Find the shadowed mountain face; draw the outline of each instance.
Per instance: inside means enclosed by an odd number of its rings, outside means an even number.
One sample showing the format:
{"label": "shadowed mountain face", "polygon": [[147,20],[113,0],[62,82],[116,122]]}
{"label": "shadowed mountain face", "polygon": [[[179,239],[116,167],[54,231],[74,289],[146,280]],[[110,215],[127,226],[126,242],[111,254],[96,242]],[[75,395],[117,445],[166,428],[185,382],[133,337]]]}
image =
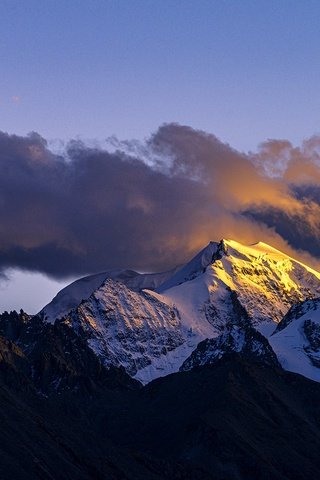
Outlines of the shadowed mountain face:
{"label": "shadowed mountain face", "polygon": [[3,480],[55,479],[162,480],[180,479],[231,480],[300,480],[319,478],[320,472],[319,450],[320,446],[320,385],[295,374],[291,374],[279,369],[244,361],[240,356],[232,355],[217,362],[215,366],[200,367],[191,371],[178,373],[155,381],[142,388],[118,388],[105,382],[103,389],[89,395],[67,392],[46,398],[29,391],[17,391],[11,388],[0,370],[0,475]]}
{"label": "shadowed mountain face", "polygon": [[104,383],[119,388],[136,388],[141,384],[127,375],[123,368],[112,368],[106,369],[88,346],[86,342],[64,323],[58,322],[53,325],[45,323],[39,317],[31,317],[22,312],[19,314],[13,312],[0,315],[0,367],[6,374],[6,384],[10,379],[13,388],[19,391],[25,390],[25,386],[43,396],[72,391],[83,395],[87,395],[104,388]]}

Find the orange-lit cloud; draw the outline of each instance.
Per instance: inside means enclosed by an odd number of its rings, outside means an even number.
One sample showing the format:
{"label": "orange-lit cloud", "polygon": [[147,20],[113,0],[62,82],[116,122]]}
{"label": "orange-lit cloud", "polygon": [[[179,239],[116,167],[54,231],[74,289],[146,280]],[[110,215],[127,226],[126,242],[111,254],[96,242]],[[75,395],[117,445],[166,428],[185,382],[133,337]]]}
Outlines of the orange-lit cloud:
{"label": "orange-lit cloud", "polygon": [[320,138],[315,136],[304,142],[301,147],[294,147],[286,140],[271,140],[263,143],[258,152],[245,155],[222,143],[213,135],[175,124],[163,125],[143,146],[136,142],[114,142],[113,154],[99,147],[91,148],[80,142],[71,142],[63,156],[54,155],[49,149],[44,139],[35,133],[25,138],[0,134],[0,268],[17,267],[40,271],[56,277],[81,274],[112,268],[133,268],[146,271],[163,270],[185,261],[212,239],[232,238],[245,243],[264,241],[317,267],[320,256]]}

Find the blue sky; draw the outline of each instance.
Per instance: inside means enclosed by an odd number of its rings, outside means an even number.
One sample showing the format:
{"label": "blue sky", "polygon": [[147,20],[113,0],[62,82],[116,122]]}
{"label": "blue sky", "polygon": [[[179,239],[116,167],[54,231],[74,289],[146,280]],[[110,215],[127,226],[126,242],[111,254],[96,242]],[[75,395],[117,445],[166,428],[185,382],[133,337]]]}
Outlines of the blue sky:
{"label": "blue sky", "polygon": [[270,1],[143,0],[119,1],[3,0],[0,5],[1,44],[0,53],[2,72],[0,83],[1,129],[21,135],[33,130],[50,139],[80,136],[103,139],[113,134],[123,138],[145,138],[164,122],[174,121],[212,132],[235,147],[244,150],[255,149],[256,145],[267,138],[287,138],[296,143],[318,131],[320,114],[318,89],[320,74],[319,49],[320,31],[319,27],[320,5],[317,1]]}
{"label": "blue sky", "polygon": [[[257,1],[157,0],[67,0],[1,0],[0,5],[0,130],[21,135],[34,130],[53,142],[78,137],[101,141],[114,134],[121,139],[145,139],[164,122],[177,122],[213,133],[236,149],[246,151],[255,149],[259,143],[269,138],[286,139],[296,144],[320,131],[320,100],[319,95],[320,73],[320,3],[316,1],[261,0]],[[13,273],[12,281],[1,286],[0,299],[6,308],[22,306],[29,311],[38,307],[22,285],[30,283],[30,276]],[[45,303],[62,285],[34,273],[31,283],[43,285],[39,306]],[[21,294],[17,299],[17,287]]]}

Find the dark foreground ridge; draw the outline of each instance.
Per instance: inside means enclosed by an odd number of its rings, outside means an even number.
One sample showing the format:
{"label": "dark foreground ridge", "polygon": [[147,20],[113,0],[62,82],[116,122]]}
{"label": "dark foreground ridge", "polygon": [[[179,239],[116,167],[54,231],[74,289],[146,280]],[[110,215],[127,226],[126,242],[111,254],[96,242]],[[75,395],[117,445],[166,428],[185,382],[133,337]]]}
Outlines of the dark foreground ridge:
{"label": "dark foreground ridge", "polygon": [[[2,317],[2,333],[8,336],[0,340],[0,476],[1,480],[185,480],[304,480],[320,478],[320,385],[301,376],[283,371],[275,365],[251,362],[237,354],[226,355],[214,365],[203,366],[158,379],[143,387],[132,379],[121,369],[106,371],[102,365],[92,360],[84,346],[77,344],[75,338],[65,338],[65,331],[55,331],[51,324],[45,333],[47,344],[42,350],[36,340],[37,335],[21,325],[22,318],[17,316],[15,331],[13,321],[6,324]],[[34,341],[33,349],[23,348],[23,340],[28,333]],[[73,344],[80,354],[76,361],[69,356]],[[62,388],[54,390],[51,385],[62,375]],[[38,364],[38,372],[33,371]]]}

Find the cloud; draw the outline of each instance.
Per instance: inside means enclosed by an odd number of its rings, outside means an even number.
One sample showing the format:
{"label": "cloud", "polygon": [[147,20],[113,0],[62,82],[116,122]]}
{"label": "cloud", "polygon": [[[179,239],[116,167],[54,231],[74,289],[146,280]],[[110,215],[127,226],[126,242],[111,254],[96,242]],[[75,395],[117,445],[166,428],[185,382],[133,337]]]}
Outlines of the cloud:
{"label": "cloud", "polygon": [[271,140],[263,143],[257,153],[243,154],[223,143],[213,135],[174,123],[161,126],[146,143],[112,141],[112,148],[92,147],[78,141],[70,141],[63,154],[54,154],[40,135],[33,133],[25,137],[0,133],[0,270],[15,267],[42,272],[57,278],[100,271],[111,268],[132,268],[144,271],[164,270],[185,261],[209,241],[230,238],[249,243],[261,240],[317,265],[320,250],[317,243],[320,235],[320,170],[319,165],[320,139],[315,136],[305,142],[300,148],[294,147],[287,141]]}

